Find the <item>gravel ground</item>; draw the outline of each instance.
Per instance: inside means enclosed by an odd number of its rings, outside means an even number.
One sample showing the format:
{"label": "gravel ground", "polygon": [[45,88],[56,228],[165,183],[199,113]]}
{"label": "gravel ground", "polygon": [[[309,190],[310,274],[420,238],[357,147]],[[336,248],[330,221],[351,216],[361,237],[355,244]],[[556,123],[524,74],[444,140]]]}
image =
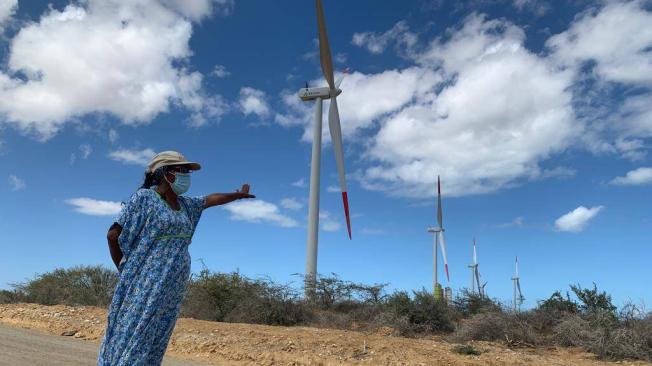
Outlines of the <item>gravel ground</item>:
{"label": "gravel ground", "polygon": [[[5,326],[0,326],[0,366],[96,366],[98,346],[95,342],[88,342],[70,337],[56,336],[47,334],[37,331]],[[201,364],[182,360],[167,358],[163,362],[163,366],[201,366]]]}

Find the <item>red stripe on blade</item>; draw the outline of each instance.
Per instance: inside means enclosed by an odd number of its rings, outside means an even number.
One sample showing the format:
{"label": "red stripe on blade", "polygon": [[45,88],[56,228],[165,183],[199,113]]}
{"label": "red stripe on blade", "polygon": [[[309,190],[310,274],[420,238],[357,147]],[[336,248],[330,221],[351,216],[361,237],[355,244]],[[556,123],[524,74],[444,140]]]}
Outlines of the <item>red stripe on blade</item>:
{"label": "red stripe on blade", "polygon": [[344,207],[348,233],[350,239],[352,238],[351,231],[350,217],[349,212],[349,208],[348,197],[347,192],[342,192],[342,196]]}

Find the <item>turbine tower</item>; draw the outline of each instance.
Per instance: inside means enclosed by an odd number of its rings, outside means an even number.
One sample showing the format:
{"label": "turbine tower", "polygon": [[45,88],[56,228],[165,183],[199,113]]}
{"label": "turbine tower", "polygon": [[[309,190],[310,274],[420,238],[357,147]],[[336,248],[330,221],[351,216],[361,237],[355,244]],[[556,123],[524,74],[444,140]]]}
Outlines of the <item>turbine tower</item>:
{"label": "turbine tower", "polygon": [[483,296],[483,291],[484,285],[480,285],[480,277],[478,267],[476,247],[476,242],[474,237],[473,242],[473,263],[467,266],[471,269],[471,290],[474,294],[477,288],[477,293],[481,296]]}
{"label": "turbine tower", "polygon": [[324,99],[330,99],[328,118],[331,140],[334,150],[340,185],[349,239],[351,239],[351,229],[346,181],[345,176],[343,147],[340,120],[336,97],[343,92],[339,88],[341,78],[336,85],[334,78],[333,68],[324,15],[320,0],[316,0],[317,20],[321,68],[328,85],[327,87],[305,88],[300,89],[299,94],[300,99],[304,101],[315,101],[315,119],[313,127],[313,137],[310,184],[307,246],[305,280],[306,295],[309,296],[313,293],[316,280],[317,270],[318,237],[319,215],[321,150],[322,146],[322,104]]}
{"label": "turbine tower", "polygon": [[450,281],[449,274],[444,235],[444,229],[442,221],[443,217],[441,203],[441,196],[440,179],[438,175],[437,186],[437,217],[438,227],[430,227],[426,230],[433,234],[433,255],[434,259],[433,262],[434,266],[433,275],[433,289],[435,298],[442,299],[442,288],[438,281],[438,252],[437,244],[439,243],[441,248],[444,265],[447,281],[448,282]]}
{"label": "turbine tower", "polygon": [[520,309],[520,305],[524,302],[525,299],[522,294],[520,284],[520,279],[518,271],[518,257],[516,257],[515,266],[515,274],[512,278],[513,284],[513,311],[515,312]]}

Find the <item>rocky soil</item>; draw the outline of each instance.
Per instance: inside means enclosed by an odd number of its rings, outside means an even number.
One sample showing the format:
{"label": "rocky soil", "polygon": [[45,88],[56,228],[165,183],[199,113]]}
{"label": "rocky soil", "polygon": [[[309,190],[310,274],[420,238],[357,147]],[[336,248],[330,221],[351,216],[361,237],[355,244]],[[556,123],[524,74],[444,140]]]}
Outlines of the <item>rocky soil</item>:
{"label": "rocky soil", "polygon": [[[456,345],[437,337],[425,339],[415,339],[392,336],[390,328],[371,333],[302,327],[277,327],[256,325],[221,323],[188,319],[179,319],[168,348],[168,355],[219,365],[461,365],[566,365],[570,366],[617,365],[652,365],[648,363],[638,361],[606,362],[596,360],[595,356],[578,349],[538,349],[526,348],[510,349],[500,344],[476,342],[471,345],[483,352],[478,356],[461,355],[452,351]],[[69,336],[99,343],[103,335],[107,310],[93,307],[47,306],[33,304],[0,304],[0,323],[20,327],[40,330],[48,333]]]}

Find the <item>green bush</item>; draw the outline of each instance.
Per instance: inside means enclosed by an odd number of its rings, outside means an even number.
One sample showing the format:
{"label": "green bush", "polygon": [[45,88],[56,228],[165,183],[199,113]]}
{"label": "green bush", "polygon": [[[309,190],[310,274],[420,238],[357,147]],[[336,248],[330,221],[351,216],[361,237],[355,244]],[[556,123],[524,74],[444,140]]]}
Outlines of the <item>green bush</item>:
{"label": "green bush", "polygon": [[99,266],[78,266],[68,269],[55,269],[54,271],[39,275],[35,279],[19,284],[13,285],[18,298],[22,301],[50,305],[58,304],[96,306],[105,307],[110,304],[118,279],[118,272]]}
{"label": "green bush", "polygon": [[453,301],[453,307],[457,312],[466,317],[485,312],[497,312],[501,311],[500,305],[497,301],[485,296],[472,292],[467,289],[462,289]]}

